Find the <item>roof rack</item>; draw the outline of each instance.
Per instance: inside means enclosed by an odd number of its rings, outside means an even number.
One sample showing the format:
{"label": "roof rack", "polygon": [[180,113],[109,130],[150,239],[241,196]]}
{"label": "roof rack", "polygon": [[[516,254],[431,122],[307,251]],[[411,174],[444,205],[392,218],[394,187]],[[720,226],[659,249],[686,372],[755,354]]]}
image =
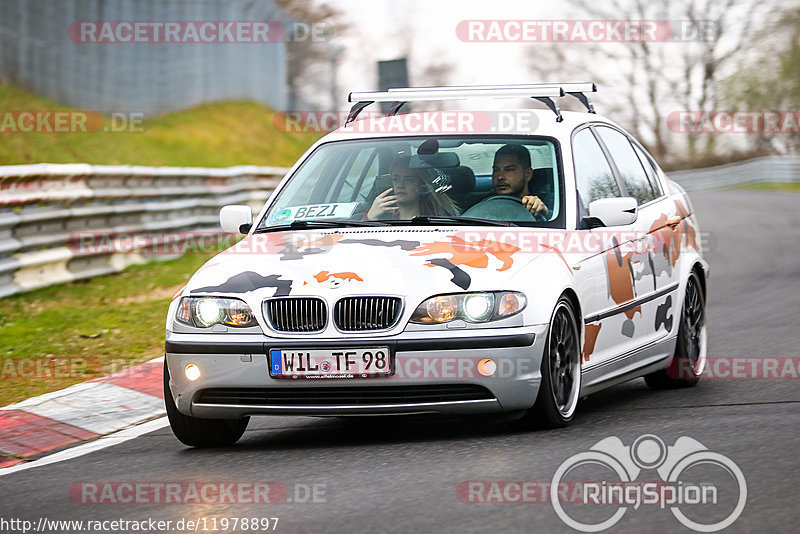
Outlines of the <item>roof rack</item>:
{"label": "roof rack", "polygon": [[355,120],[361,111],[374,102],[392,102],[387,116],[395,116],[406,102],[452,100],[479,97],[497,98],[528,97],[533,98],[543,103],[555,113],[557,122],[564,120],[554,99],[567,94],[576,98],[583,103],[589,113],[596,113],[586,93],[598,91],[594,82],[572,82],[565,83],[520,84],[514,85],[483,85],[436,87],[394,88],[380,92],[351,92],[348,97],[348,102],[355,102],[345,122],[345,126]]}

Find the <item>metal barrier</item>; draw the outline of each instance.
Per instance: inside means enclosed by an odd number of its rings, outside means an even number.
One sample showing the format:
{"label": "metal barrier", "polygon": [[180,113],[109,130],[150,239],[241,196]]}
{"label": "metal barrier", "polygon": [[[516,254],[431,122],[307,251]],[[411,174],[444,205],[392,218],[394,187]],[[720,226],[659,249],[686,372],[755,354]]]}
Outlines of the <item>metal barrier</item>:
{"label": "metal barrier", "polygon": [[[35,288],[119,271],[132,264],[179,256],[183,250],[181,241],[198,236],[219,236],[218,213],[220,207],[227,204],[249,204],[257,213],[287,170],[283,168],[243,166],[220,169],[206,168],[189,168],[36,164],[0,167],[0,297]],[[156,252],[145,255],[135,251],[155,244],[158,235],[172,236],[171,240],[151,249]],[[136,247],[129,246],[134,238]]]}
{"label": "metal barrier", "polygon": [[[0,167],[0,297],[35,288],[119,271],[132,264],[179,256],[184,249],[182,240],[194,236],[222,236],[217,220],[219,208],[227,204],[249,204],[256,213],[287,170],[283,168],[244,166],[223,169],[189,168],[36,164]],[[673,172],[669,175],[689,191],[730,186],[750,182],[770,182],[787,183],[800,181],[800,156],[771,156],[707,169]],[[147,249],[153,242],[146,235],[171,235],[175,240],[145,256],[124,244],[119,236],[144,236],[135,246]],[[105,243],[92,242],[93,247],[84,247],[81,238],[86,236],[110,239]]]}
{"label": "metal barrier", "polygon": [[670,178],[676,181],[688,191],[730,187],[746,183],[787,183],[800,182],[800,156],[767,156],[744,161],[701,169],[682,171],[674,171],[669,173]]}

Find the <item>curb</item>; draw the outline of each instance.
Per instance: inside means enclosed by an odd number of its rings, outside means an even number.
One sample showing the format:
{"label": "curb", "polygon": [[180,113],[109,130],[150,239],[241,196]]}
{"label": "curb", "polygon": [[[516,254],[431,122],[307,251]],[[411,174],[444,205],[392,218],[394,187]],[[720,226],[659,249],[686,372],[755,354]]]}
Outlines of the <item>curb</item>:
{"label": "curb", "polygon": [[45,453],[84,441],[115,432],[144,421],[165,415],[162,384],[163,356],[108,376],[77,384],[61,390],[45,394],[0,408],[0,469],[10,467]]}

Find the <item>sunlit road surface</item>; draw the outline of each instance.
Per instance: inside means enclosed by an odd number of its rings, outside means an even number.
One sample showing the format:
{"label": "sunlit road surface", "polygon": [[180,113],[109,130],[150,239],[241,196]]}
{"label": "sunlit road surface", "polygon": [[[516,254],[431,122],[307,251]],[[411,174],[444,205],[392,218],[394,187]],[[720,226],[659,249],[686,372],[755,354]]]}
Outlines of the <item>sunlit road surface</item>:
{"label": "sunlit road surface", "polygon": [[[653,392],[640,379],[592,396],[582,404],[576,423],[566,430],[517,433],[500,424],[455,419],[391,418],[347,420],[312,418],[254,418],[238,446],[221,450],[192,450],[177,442],[168,428],[71,460],[0,477],[0,518],[28,520],[36,527],[41,520],[127,521],[172,520],[170,532],[186,531],[186,521],[200,521],[196,531],[217,532],[234,531],[233,520],[278,518],[277,532],[571,532],[549,503],[474,503],[456,490],[467,481],[550,481],[561,463],[607,437],[618,436],[626,446],[643,434],[656,434],[668,445],[686,435],[735,462],[747,480],[746,508],[726,532],[797,532],[800,471],[800,379],[755,379],[707,380],[694,389]],[[708,305],[711,357],[797,357],[800,353],[800,266],[798,254],[800,239],[800,194],[755,191],[724,191],[692,194],[712,270]],[[667,508],[644,504],[635,510],[632,506],[609,532],[689,532]],[[190,502],[164,504],[165,494],[138,497],[128,489],[140,487],[181,482],[180,498]],[[237,483],[245,495],[207,495],[194,498],[186,488],[191,484]],[[251,504],[253,483],[269,483],[270,498],[282,501],[275,504]],[[720,487],[720,495],[729,499],[736,487]],[[658,480],[655,470],[640,475],[639,480]],[[274,522],[260,521],[256,530],[272,529]],[[597,507],[597,521],[612,508]],[[584,507],[582,517],[591,519],[593,511]],[[119,496],[132,502],[109,503]],[[8,523],[1,531],[13,532]]]}

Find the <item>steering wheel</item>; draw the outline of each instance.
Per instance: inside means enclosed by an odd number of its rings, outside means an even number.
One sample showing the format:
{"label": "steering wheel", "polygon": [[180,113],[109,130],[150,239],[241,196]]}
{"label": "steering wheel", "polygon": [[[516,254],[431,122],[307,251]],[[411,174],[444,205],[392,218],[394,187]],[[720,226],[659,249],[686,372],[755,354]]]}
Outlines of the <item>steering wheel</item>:
{"label": "steering wheel", "polygon": [[496,195],[487,198],[470,208],[461,215],[468,217],[472,217],[492,220],[523,221],[542,221],[547,220],[539,215],[535,216],[523,206],[521,198],[511,195]]}

